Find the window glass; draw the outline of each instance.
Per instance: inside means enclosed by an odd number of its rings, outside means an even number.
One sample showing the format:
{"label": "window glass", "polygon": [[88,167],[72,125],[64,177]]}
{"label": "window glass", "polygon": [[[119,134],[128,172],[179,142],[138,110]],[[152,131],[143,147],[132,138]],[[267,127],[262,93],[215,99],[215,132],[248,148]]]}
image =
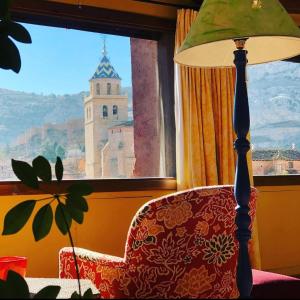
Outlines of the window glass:
{"label": "window glass", "polygon": [[0,69],[0,180],[15,180],[11,167],[11,158],[31,162],[36,156],[43,155],[54,165],[57,155],[62,158],[65,170],[65,179],[114,178],[163,177],[163,161],[160,154],[162,148],[160,105],[157,69],[157,41],[109,35],[104,36],[97,33],[27,24],[23,24],[31,34],[33,43],[29,45],[18,44],[22,60],[22,67],[19,74]]}
{"label": "window glass", "polygon": [[251,142],[253,170],[254,175],[281,175],[300,174],[300,68],[300,64],[282,61],[252,66],[248,66],[248,87],[251,122]]}
{"label": "window glass", "polygon": [[106,105],[105,104],[102,108],[102,112],[103,118],[107,118],[108,116],[108,109]]}
{"label": "window glass", "polygon": [[113,107],[113,115],[117,115],[118,113],[118,107],[119,106],[115,105]]}
{"label": "window glass", "polygon": [[111,93],[111,83],[107,83],[107,94],[110,95]]}

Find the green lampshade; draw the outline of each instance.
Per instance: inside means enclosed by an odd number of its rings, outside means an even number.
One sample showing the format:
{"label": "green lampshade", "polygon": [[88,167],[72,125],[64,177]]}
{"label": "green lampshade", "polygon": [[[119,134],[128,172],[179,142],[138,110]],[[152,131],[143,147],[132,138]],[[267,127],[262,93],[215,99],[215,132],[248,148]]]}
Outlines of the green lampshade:
{"label": "green lampshade", "polygon": [[245,47],[248,52],[248,64],[256,64],[289,58],[300,54],[300,30],[283,7],[278,0],[204,0],[198,15],[181,47],[175,57],[176,62],[182,64],[192,66],[212,67],[233,66],[233,51],[237,49],[232,39],[248,38]]}

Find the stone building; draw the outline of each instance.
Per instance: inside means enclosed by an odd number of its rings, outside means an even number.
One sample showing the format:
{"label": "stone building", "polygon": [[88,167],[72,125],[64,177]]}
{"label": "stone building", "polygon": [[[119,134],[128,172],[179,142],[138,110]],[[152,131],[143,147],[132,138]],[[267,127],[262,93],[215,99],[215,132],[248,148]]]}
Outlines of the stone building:
{"label": "stone building", "polygon": [[103,160],[102,165],[103,167],[102,172],[103,177],[110,177],[129,178],[133,176],[133,171],[135,163],[134,149],[133,138],[134,133],[133,130],[133,121],[128,121],[109,128],[108,133],[108,141],[102,151],[102,158]]}
{"label": "stone building", "polygon": [[[85,123],[85,150],[86,160],[85,165],[86,175],[88,178],[113,177],[121,177],[125,174],[133,173],[129,170],[116,171],[116,157],[110,157],[111,150],[114,147],[106,144],[110,143],[112,133],[111,128],[128,122],[128,95],[121,95],[121,79],[108,59],[106,49],[104,44],[103,56],[97,69],[90,81],[90,95],[84,99]],[[133,128],[131,123],[131,129],[129,130],[132,134],[126,134],[119,136],[118,141],[119,145],[123,143],[123,145],[131,145],[132,153],[128,154],[131,150],[122,151],[122,153],[127,153],[130,157],[134,156],[133,149]],[[114,170],[110,173],[108,166]],[[105,173],[103,168],[104,164],[106,166]],[[127,140],[120,140],[122,138]],[[105,158],[103,155],[105,152]]]}
{"label": "stone building", "polygon": [[252,153],[252,157],[253,175],[278,175],[299,174],[300,172],[300,152],[295,149],[277,150],[271,149],[267,150],[254,150]]}

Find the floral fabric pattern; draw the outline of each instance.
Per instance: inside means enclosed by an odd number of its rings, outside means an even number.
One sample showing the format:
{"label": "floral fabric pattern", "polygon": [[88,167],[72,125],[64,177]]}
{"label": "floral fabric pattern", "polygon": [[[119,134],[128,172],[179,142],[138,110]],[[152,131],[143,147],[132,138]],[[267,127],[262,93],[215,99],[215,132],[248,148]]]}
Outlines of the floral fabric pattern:
{"label": "floral fabric pattern", "polygon": [[[76,248],[76,254],[79,260],[79,267],[81,278],[87,278],[91,279],[100,292],[102,298],[237,298],[236,272],[238,253],[238,244],[235,234],[236,229],[235,220],[235,208],[236,204],[233,193],[233,186],[216,186],[210,187],[196,188],[180,192],[150,201],[140,208],[133,220],[129,229],[124,258],[112,257],[78,248]],[[59,258],[60,278],[76,278],[74,262],[70,248],[63,248],[60,252]],[[252,188],[250,203],[250,214],[252,221],[255,213],[256,190]]]}

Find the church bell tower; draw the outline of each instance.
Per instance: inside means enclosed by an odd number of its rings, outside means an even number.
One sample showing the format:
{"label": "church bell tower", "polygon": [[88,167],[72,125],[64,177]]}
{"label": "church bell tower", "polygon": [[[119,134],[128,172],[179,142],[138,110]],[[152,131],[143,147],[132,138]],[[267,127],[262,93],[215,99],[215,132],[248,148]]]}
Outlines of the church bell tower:
{"label": "church bell tower", "polygon": [[121,79],[110,62],[107,54],[105,40],[102,53],[102,58],[94,74],[90,80],[90,95],[84,99],[85,139],[85,169],[87,178],[102,178],[103,160],[101,153],[108,140],[108,128],[122,123],[128,121],[128,97],[121,94]]}

